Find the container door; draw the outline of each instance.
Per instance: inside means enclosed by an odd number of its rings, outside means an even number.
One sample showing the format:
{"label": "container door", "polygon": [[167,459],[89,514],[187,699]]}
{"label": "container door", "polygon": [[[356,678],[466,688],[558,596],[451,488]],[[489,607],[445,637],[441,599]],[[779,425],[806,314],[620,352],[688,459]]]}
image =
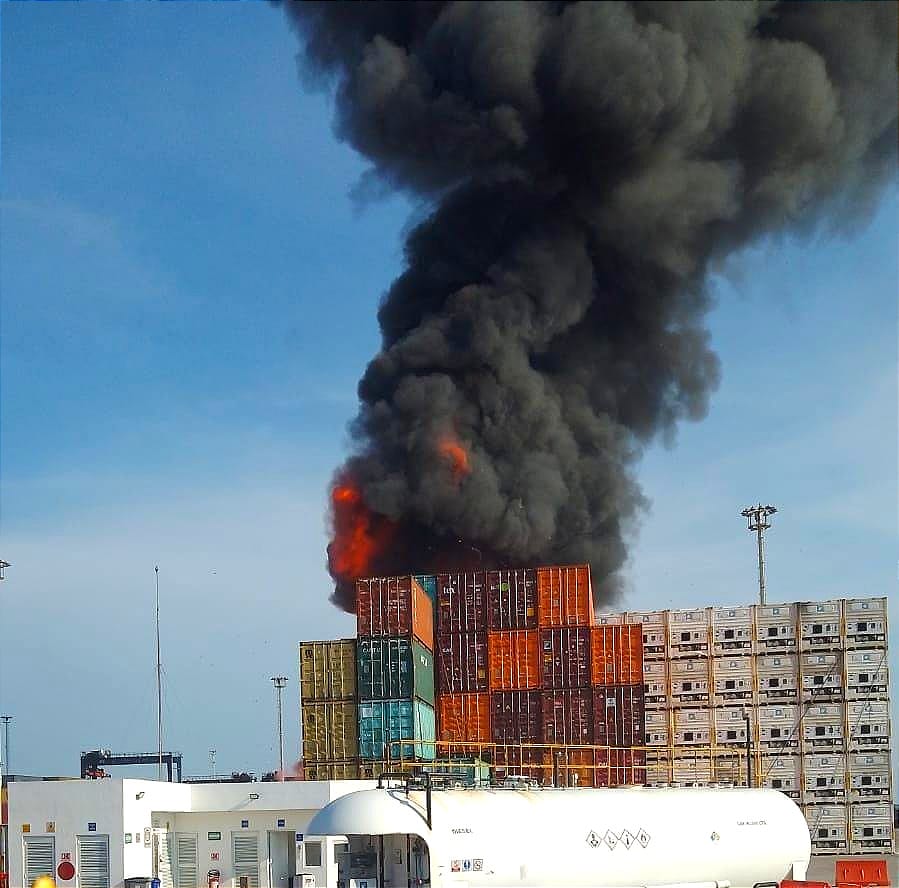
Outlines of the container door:
{"label": "container door", "polygon": [[175,835],[175,888],[196,888],[199,884],[198,845],[198,838],[196,834],[182,834]]}
{"label": "container door", "polygon": [[109,855],[109,844],[108,835],[83,835],[77,837],[77,867],[79,888],[110,888]]}
{"label": "container door", "polygon": [[[295,865],[296,857],[296,845],[294,832],[281,831],[268,831],[269,859],[269,883],[272,888],[290,888],[290,877],[298,871]],[[317,879],[316,884],[320,884]]]}
{"label": "container door", "polygon": [[232,853],[235,884],[239,885],[241,877],[246,877],[248,888],[259,888],[259,865],[258,834],[254,832],[232,833]]}
{"label": "container door", "polygon": [[29,888],[39,877],[44,876],[55,877],[55,843],[53,837],[24,836],[24,864],[25,886]]}

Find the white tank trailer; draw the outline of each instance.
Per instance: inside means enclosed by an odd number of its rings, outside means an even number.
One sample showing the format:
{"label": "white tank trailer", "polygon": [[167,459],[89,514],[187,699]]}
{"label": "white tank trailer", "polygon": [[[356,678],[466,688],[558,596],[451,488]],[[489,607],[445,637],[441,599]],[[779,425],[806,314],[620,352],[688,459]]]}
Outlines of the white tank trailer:
{"label": "white tank trailer", "polygon": [[751,888],[776,885],[785,878],[805,879],[811,849],[808,827],[799,807],[781,792],[766,789],[706,788],[445,789],[436,790],[387,786],[344,795],[320,810],[308,827],[309,834],[347,837],[348,849],[337,862],[340,888],[649,888]]}

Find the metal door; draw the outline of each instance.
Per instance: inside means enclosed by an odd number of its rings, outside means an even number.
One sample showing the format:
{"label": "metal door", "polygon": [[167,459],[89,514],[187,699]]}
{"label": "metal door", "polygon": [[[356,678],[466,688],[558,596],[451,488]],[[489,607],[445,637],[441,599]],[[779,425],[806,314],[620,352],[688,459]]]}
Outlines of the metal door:
{"label": "metal door", "polygon": [[293,832],[279,831],[269,831],[268,836],[269,858],[269,883],[272,888],[290,888],[290,876],[295,874],[295,868],[292,864],[291,857],[295,862],[295,837]]}
{"label": "metal door", "polygon": [[78,888],[110,888],[109,853],[109,840],[108,835],[92,834],[77,836],[77,860]]}
{"label": "metal door", "polygon": [[239,886],[241,877],[245,877],[247,881],[247,888],[259,888],[259,866],[258,833],[254,832],[234,832],[232,836],[232,850],[234,873],[234,884]]}
{"label": "metal door", "polygon": [[180,833],[175,835],[175,888],[199,888],[198,841],[197,834],[186,834]]}
{"label": "metal door", "polygon": [[37,879],[42,876],[54,877],[55,867],[55,842],[53,837],[24,836],[23,840],[25,888],[30,888]]}

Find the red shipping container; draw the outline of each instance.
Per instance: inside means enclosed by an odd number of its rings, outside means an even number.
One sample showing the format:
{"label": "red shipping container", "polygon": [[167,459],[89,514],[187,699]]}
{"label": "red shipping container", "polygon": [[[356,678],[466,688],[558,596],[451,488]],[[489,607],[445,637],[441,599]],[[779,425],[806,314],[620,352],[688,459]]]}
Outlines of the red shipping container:
{"label": "red shipping container", "polygon": [[488,596],[487,600],[488,628],[493,629],[523,630],[537,628],[537,577],[535,569],[520,569],[518,570],[492,570],[487,573]]}
{"label": "red shipping container", "polygon": [[356,581],[357,635],[361,637],[387,636],[414,637],[430,650],[434,648],[434,619],[432,603],[423,588],[410,576],[360,579]]}
{"label": "red shipping container", "polygon": [[602,785],[597,766],[599,759],[596,750],[589,748],[571,748],[556,751],[555,760],[555,775],[556,785],[563,786],[593,787]]}
{"label": "red shipping container", "polygon": [[543,712],[540,691],[503,691],[491,693],[491,730],[492,738],[495,743],[540,743],[542,739],[542,728]]}
{"label": "red shipping container", "polygon": [[590,688],[544,691],[542,695],[543,721],[543,739],[545,743],[560,745],[587,745],[593,743],[594,722],[592,692]]}
{"label": "red shipping container", "polygon": [[589,565],[562,567],[546,567],[537,569],[538,603],[538,622],[540,627],[583,626],[593,626],[594,622],[591,579]]}
{"label": "red shipping container", "polygon": [[[439,740],[457,744],[488,744],[492,743],[490,724],[490,714],[491,702],[489,693],[481,694],[451,694],[438,697],[439,731]],[[478,747],[458,746],[447,747],[442,745],[439,750],[438,757],[450,757],[456,755],[480,755],[481,751]]]}
{"label": "red shipping container", "polygon": [[523,630],[521,631],[496,631],[488,632],[488,681],[490,690],[518,690],[535,689],[541,687],[540,638],[537,630]]}
{"label": "red shipping container", "polygon": [[615,685],[638,684],[643,682],[643,627],[639,625],[605,625],[591,628],[591,662],[592,684],[597,685]]}
{"label": "red shipping container", "polygon": [[543,688],[557,688],[588,687],[591,683],[590,654],[590,629],[585,627],[544,629],[540,631],[542,682]]}
{"label": "red shipping container", "polygon": [[623,749],[619,750],[605,750],[599,749],[596,754],[597,758],[596,780],[594,786],[598,787],[632,785],[646,785],[646,755],[643,751]]}
{"label": "red shipping container", "polygon": [[622,686],[593,688],[594,741],[598,746],[621,747],[645,746],[645,717],[644,686],[640,684]]}
{"label": "red shipping container", "polygon": [[487,664],[487,632],[438,635],[436,652],[437,688],[439,694],[476,693],[488,691]]}
{"label": "red shipping container", "polygon": [[487,628],[486,590],[486,571],[437,574],[437,629],[439,634],[482,631]]}
{"label": "red shipping container", "polygon": [[492,772],[493,779],[499,782],[512,777],[524,777],[535,780],[542,785],[548,786],[552,784],[553,769],[552,762],[552,757],[549,751],[538,747],[500,746],[494,750],[494,768]]}

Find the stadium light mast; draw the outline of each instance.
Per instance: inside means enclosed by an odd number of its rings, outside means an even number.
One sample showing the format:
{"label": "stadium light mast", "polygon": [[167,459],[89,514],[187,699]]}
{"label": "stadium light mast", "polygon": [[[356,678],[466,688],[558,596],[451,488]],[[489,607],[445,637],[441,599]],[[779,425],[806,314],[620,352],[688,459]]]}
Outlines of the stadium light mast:
{"label": "stadium light mast", "polygon": [[778,511],[774,506],[757,504],[742,510],[741,515],[748,520],[748,531],[757,533],[759,584],[759,600],[761,605],[766,605],[765,557],[764,552],[764,531],[771,527],[768,519]]}

